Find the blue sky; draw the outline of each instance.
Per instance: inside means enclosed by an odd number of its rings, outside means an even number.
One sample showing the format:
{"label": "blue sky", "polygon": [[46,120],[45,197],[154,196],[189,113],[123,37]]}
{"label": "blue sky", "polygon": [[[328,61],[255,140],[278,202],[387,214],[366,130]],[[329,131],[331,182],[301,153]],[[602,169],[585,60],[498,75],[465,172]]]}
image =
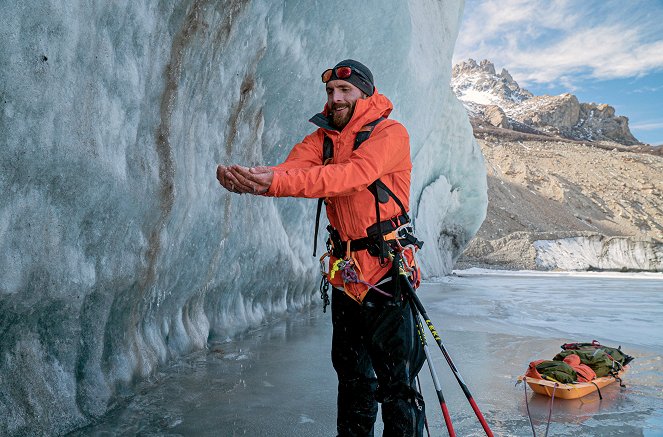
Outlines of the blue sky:
{"label": "blue sky", "polygon": [[454,63],[471,58],[477,60],[488,59],[494,63],[497,71],[506,68],[520,85],[537,95],[571,92],[582,102],[608,103],[615,108],[617,115],[627,116],[632,133],[641,141],[655,145],[663,144],[663,0],[466,0],[464,16],[454,55]]}

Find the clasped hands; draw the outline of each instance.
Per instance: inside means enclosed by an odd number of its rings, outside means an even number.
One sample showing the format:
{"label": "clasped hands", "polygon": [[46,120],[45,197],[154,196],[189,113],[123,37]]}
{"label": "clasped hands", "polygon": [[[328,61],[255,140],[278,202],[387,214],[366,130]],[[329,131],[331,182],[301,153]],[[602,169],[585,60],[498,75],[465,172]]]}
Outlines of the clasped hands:
{"label": "clasped hands", "polygon": [[227,166],[219,164],[217,168],[216,177],[220,184],[229,191],[240,194],[246,193],[259,195],[267,192],[273,180],[273,170],[269,167],[261,166],[249,168],[237,165],[233,165]]}

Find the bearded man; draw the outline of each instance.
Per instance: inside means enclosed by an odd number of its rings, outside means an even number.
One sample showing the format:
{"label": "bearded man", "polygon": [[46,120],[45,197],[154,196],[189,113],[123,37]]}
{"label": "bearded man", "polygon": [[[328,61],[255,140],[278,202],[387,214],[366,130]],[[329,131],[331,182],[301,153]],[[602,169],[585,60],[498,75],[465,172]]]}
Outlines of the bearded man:
{"label": "bearded man", "polygon": [[330,273],[326,276],[332,286],[332,361],[338,377],[337,428],[338,436],[372,436],[378,409],[377,402],[381,402],[385,436],[422,436],[424,420],[424,405],[422,397],[415,389],[415,379],[425,358],[417,332],[416,319],[405,293],[400,293],[401,281],[407,280],[386,256],[384,241],[408,224],[411,164],[409,136],[403,125],[389,118],[393,104],[375,88],[372,72],[360,62],[348,58],[322,73],[327,99],[324,110],[310,119],[318,128],[295,146],[282,164],[272,167],[217,166],[217,179],[228,191],[278,197],[325,198],[330,235],[328,242]]}

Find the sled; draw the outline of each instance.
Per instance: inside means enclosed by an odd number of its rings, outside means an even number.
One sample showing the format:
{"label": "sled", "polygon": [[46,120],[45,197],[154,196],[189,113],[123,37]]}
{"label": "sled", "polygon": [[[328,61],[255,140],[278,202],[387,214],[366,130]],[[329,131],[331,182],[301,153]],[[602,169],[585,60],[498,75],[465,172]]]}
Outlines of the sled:
{"label": "sled", "polygon": [[[617,381],[615,377],[610,375],[594,379],[592,382],[582,382],[570,384],[565,384],[554,381],[539,379],[523,376],[518,376],[518,381],[525,381],[531,389],[536,393],[551,397],[554,389],[554,398],[569,399],[577,399],[583,397]],[[616,376],[621,379],[628,369],[629,366],[625,366]]]}

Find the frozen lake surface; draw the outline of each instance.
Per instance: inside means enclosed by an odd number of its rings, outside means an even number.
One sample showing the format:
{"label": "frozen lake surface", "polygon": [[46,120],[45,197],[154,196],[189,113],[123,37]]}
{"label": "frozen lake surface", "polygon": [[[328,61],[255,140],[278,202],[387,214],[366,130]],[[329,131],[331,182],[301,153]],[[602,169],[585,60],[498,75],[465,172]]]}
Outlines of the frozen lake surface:
{"label": "frozen lake surface", "polygon": [[[621,345],[624,351],[636,357],[621,389],[615,383],[603,389],[603,401],[594,394],[578,401],[555,400],[549,436],[663,436],[663,274],[555,274],[516,272],[491,272],[471,269],[421,286],[419,294],[449,353],[494,432],[498,436],[532,436],[526,412],[523,385],[514,385],[531,360],[554,357],[564,342],[597,340],[609,346]],[[336,379],[330,360],[331,328],[330,314],[316,307],[304,312],[294,313],[233,339],[211,341],[209,351],[193,354],[162,369],[152,379],[141,384],[98,423],[71,435],[272,436],[335,436],[335,411]],[[456,432],[460,437],[485,435],[444,359],[429,334],[430,348]],[[426,364],[420,374],[427,406],[427,414],[433,436],[448,436]],[[544,435],[549,398],[527,392],[537,435]],[[375,433],[381,435],[380,418]]]}

